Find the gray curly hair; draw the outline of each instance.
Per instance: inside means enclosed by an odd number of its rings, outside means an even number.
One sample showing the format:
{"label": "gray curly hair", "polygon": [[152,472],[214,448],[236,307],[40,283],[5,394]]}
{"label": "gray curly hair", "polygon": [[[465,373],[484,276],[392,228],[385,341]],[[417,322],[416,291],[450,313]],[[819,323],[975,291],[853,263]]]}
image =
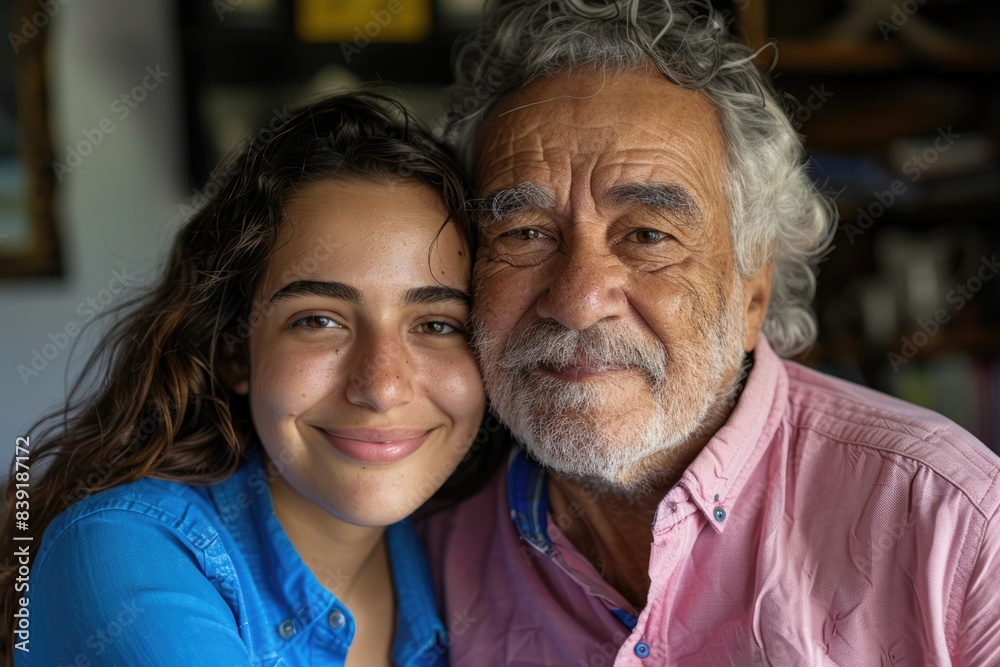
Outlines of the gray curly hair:
{"label": "gray curly hair", "polygon": [[810,305],[815,292],[815,269],[836,231],[836,214],[832,201],[818,190],[806,171],[803,145],[769,79],[756,68],[751,50],[731,37],[720,14],[707,5],[689,0],[621,0],[594,4],[581,0],[513,0],[492,6],[481,25],[462,40],[456,48],[455,82],[450,91],[451,106],[443,112],[440,133],[456,150],[465,167],[470,169],[474,137],[485,115],[502,96],[536,78],[572,67],[591,65],[599,69],[633,69],[653,65],[678,85],[702,90],[718,108],[725,142],[728,177],[726,192],[730,213],[730,232],[737,269],[745,278],[756,274],[769,260],[773,262],[772,295],[763,331],[775,351],[789,357],[810,347],[818,331]]}

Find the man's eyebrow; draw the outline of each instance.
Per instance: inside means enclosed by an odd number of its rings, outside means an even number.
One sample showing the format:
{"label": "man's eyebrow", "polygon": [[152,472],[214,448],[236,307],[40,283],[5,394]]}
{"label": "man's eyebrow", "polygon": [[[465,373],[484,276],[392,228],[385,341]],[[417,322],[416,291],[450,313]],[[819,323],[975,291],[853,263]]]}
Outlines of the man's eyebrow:
{"label": "man's eyebrow", "polygon": [[609,203],[618,206],[638,205],[674,214],[678,214],[689,222],[700,223],[703,218],[702,212],[697,203],[687,191],[680,187],[675,185],[656,183],[630,183],[611,188],[606,194],[606,198]]}
{"label": "man's eyebrow", "polygon": [[449,302],[457,302],[466,306],[470,305],[471,299],[469,294],[460,290],[443,286],[427,286],[408,289],[404,297],[404,305],[410,305]]}
{"label": "man's eyebrow", "polygon": [[358,304],[362,301],[363,295],[360,290],[344,283],[329,281],[310,281],[296,281],[288,284],[275,292],[270,299],[271,303],[293,296],[317,296],[343,300]]}
{"label": "man's eyebrow", "polygon": [[539,187],[531,183],[522,183],[513,187],[486,193],[480,198],[469,201],[469,206],[477,220],[484,226],[488,225],[493,222],[499,221],[526,209],[552,209],[555,204],[555,195],[550,191]]}

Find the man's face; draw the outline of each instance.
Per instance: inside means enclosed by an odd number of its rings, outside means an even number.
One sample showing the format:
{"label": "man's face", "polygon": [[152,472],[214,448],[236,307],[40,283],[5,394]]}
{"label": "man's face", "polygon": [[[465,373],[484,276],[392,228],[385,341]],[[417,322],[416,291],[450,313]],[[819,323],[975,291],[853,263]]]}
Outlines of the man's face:
{"label": "man's face", "polygon": [[489,115],[477,143],[476,181],[487,210],[481,217],[483,239],[475,266],[475,331],[487,392],[497,413],[540,462],[565,475],[615,487],[637,488],[672,466],[685,465],[728,415],[727,401],[745,351],[752,349],[765,315],[770,277],[769,270],[748,281],[737,276],[729,233],[723,139],[714,107],[702,93],[679,87],[655,72],[633,71],[622,73],[569,70],[538,80],[504,97]]}

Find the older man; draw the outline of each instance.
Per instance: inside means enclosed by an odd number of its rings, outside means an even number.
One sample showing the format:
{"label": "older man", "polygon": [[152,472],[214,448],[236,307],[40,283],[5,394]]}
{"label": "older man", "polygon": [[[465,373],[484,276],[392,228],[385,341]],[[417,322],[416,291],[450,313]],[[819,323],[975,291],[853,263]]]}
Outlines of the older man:
{"label": "older man", "polygon": [[474,334],[492,407],[521,445],[488,487],[456,510],[432,517],[424,527],[446,612],[451,619],[453,665],[721,665],[1000,664],[1000,461],[972,436],[938,415],[779,359],[811,343],[816,328],[808,309],[814,286],[812,267],[828,246],[836,216],[802,171],[802,145],[743,46],[731,42],[719,18],[697,13],[687,1],[602,4],[565,1],[502,3],[462,47],[449,129],[478,184],[481,240],[475,270]]}

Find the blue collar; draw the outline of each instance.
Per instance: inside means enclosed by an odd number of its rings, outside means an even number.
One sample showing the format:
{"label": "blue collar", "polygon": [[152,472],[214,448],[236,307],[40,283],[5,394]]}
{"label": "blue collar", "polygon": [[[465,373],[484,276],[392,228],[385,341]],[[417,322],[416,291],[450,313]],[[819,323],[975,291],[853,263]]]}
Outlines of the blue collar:
{"label": "blue collar", "polygon": [[[528,543],[540,552],[551,559],[556,550],[548,533],[547,521],[549,504],[547,482],[547,475],[545,469],[530,459],[524,447],[515,442],[516,446],[512,449],[508,464],[508,500],[511,518],[515,525],[522,540]],[[612,614],[631,631],[637,625],[637,618],[624,609],[611,609]]]}
{"label": "blue collar", "polygon": [[[354,619],[348,609],[325,586],[336,589],[342,574],[338,572],[313,573],[301,559],[275,515],[268,483],[279,471],[272,463],[266,471],[260,446],[251,446],[247,453],[247,460],[232,476],[210,488],[227,529],[239,543],[261,554],[252,577],[276,602],[272,618],[262,620],[276,628],[289,621],[297,627],[304,627],[314,622],[326,622],[329,615],[335,611],[343,613],[349,626],[353,631]],[[438,614],[429,566],[422,546],[409,519],[386,527],[386,538],[397,602],[396,631],[392,651],[393,662],[399,666],[413,664],[428,651],[438,653],[441,664],[445,664],[445,629]]]}

